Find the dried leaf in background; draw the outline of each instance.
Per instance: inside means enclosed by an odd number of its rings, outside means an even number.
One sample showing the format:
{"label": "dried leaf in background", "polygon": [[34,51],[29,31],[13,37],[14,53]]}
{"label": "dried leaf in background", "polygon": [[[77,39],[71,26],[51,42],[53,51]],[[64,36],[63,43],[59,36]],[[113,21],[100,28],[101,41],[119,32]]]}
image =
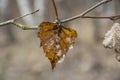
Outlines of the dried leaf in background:
{"label": "dried leaf in background", "polygon": [[48,57],[48,59],[49,59],[51,63],[52,68],[53,70],[56,65],[56,63],[59,63],[63,61],[65,57],[67,51],[72,48],[74,43],[77,36],[77,34],[75,30],[64,26],[63,25],[61,31],[58,36],[58,33],[60,28],[59,28],[60,26],[56,23],[46,22],[44,22],[40,24],[39,28],[40,28],[38,33],[38,37],[40,37],[41,42],[41,46],[42,46],[45,53],[46,53],[46,57]]}
{"label": "dried leaf in background", "polygon": [[115,50],[114,51],[117,53],[116,56],[117,54],[116,58],[119,62],[120,61],[120,57],[119,59],[120,53],[120,24],[118,23],[114,23],[114,24],[110,30],[105,34],[105,38],[103,42],[103,44],[106,48],[110,48]]}

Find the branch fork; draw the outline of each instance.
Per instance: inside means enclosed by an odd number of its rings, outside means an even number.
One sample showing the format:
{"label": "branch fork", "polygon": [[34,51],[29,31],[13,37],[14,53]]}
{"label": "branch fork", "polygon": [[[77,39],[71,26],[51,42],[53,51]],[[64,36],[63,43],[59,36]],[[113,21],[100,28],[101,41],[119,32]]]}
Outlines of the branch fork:
{"label": "branch fork", "polygon": [[[62,23],[68,22],[79,18],[84,18],[99,19],[105,19],[116,20],[120,19],[120,15],[115,16],[111,16],[105,17],[107,16],[100,17],[96,16],[98,17],[92,16],[84,16],[96,8],[102,5],[103,4],[105,4],[113,0],[103,0],[99,2],[93,6],[86,10],[80,14],[69,18],[63,20],[59,20],[57,8],[54,0],[50,0],[52,1],[55,12],[55,22],[59,22],[60,21]],[[26,16],[34,14],[40,10],[37,10],[33,12],[19,17],[13,19],[3,22],[0,23],[0,27],[3,27],[5,25],[11,24],[15,25],[20,28],[24,30],[34,30],[38,29],[38,26],[30,26],[21,24],[16,22],[18,20]]]}

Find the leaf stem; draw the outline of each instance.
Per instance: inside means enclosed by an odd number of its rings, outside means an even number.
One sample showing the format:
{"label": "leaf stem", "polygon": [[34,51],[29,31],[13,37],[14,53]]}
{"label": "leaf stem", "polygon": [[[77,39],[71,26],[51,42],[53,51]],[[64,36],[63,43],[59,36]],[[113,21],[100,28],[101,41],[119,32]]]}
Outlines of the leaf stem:
{"label": "leaf stem", "polygon": [[55,13],[55,17],[58,22],[59,20],[58,13],[56,5],[54,0],[52,0],[53,5]]}

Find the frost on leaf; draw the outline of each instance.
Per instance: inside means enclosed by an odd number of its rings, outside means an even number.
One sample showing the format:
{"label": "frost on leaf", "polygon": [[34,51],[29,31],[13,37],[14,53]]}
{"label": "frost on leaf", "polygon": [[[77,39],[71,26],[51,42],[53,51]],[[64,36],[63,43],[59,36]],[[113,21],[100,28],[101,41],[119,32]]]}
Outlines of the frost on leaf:
{"label": "frost on leaf", "polygon": [[41,46],[42,46],[47,58],[49,59],[51,63],[52,68],[53,70],[56,65],[56,63],[59,63],[63,61],[68,50],[73,47],[73,45],[77,36],[77,34],[75,30],[64,26],[63,25],[61,31],[58,36],[58,33],[60,28],[59,28],[60,26],[56,23],[46,22],[44,22],[40,24],[39,28],[38,37],[40,37],[41,42]]}
{"label": "frost on leaf", "polygon": [[114,23],[114,24],[110,30],[105,34],[105,38],[104,39],[103,44],[106,48],[110,48],[114,50],[117,54],[116,58],[118,58],[116,59],[120,61],[120,57],[119,59],[120,53],[120,24],[118,23]]}

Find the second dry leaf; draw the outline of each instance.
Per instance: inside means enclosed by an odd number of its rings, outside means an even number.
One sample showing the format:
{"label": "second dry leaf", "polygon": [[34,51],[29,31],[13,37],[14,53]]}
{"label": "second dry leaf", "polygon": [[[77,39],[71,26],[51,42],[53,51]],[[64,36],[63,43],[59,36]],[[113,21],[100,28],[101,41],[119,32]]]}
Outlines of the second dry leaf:
{"label": "second dry leaf", "polygon": [[114,23],[114,24],[111,28],[105,35],[104,42],[103,40],[103,45],[107,48],[113,49],[117,54],[116,55],[116,59],[120,61],[120,24],[118,23]]}

